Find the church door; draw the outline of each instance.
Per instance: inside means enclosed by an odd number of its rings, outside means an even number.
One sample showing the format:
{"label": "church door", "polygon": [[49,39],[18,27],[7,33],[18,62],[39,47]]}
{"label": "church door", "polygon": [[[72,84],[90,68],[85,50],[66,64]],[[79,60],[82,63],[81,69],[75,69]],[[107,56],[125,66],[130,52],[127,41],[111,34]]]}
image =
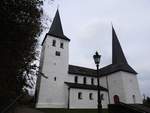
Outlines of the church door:
{"label": "church door", "polygon": [[114,104],[118,104],[119,102],[119,96],[118,95],[114,95]]}

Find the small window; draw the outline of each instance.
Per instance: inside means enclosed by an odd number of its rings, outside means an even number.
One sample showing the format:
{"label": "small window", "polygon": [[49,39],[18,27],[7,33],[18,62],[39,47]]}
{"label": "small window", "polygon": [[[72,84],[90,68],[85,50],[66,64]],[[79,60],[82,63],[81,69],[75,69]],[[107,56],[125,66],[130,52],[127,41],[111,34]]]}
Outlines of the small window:
{"label": "small window", "polygon": [[54,81],[56,81],[56,77],[54,77]]}
{"label": "small window", "polygon": [[78,94],[78,99],[82,99],[82,93],[80,91]]}
{"label": "small window", "polygon": [[89,93],[89,99],[92,100],[93,100],[93,93]]}
{"label": "small window", "polygon": [[135,95],[132,95],[134,105],[136,102],[136,100]]}
{"label": "small window", "polygon": [[101,96],[101,100],[104,100],[104,94],[99,95]]}
{"label": "small window", "polygon": [[86,84],[86,77],[83,78],[83,83]]}
{"label": "small window", "polygon": [[78,83],[78,78],[79,77],[75,76],[75,83]]}
{"label": "small window", "polygon": [[55,55],[56,53],[56,56],[60,56],[60,51],[56,51]]}
{"label": "small window", "polygon": [[94,85],[94,78],[91,78],[91,84]]}
{"label": "small window", "polygon": [[53,40],[52,45],[53,46],[55,47],[56,45],[56,40]]}
{"label": "small window", "polygon": [[60,48],[64,48],[64,44],[62,43],[60,43]]}

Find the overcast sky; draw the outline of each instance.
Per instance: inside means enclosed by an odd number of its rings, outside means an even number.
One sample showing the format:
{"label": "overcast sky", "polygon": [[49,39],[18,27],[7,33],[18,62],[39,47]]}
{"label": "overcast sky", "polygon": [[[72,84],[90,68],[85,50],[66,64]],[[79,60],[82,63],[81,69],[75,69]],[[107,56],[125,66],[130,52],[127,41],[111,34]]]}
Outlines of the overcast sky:
{"label": "overcast sky", "polygon": [[[61,18],[64,33],[67,37],[71,39],[70,43],[69,54],[69,63],[75,65],[83,66],[85,67],[96,68],[92,57],[96,50],[102,55],[100,66],[102,67],[106,65],[111,64],[112,56],[112,39],[111,22],[115,29],[125,55],[130,66],[134,68],[139,74],[137,75],[142,96],[144,94],[150,96],[150,6],[150,0],[55,0],[55,2],[45,2],[44,7],[44,11],[49,17],[53,19],[58,6]],[[49,32],[46,28],[44,33]],[[49,28],[51,23],[48,23]]]}

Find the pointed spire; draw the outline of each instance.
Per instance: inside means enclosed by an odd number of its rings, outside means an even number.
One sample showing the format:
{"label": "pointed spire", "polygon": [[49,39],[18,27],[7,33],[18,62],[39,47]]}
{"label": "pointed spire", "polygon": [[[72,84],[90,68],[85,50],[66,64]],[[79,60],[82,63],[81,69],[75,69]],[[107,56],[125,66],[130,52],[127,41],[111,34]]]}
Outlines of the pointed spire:
{"label": "pointed spire", "polygon": [[50,35],[54,36],[58,38],[64,39],[70,41],[70,39],[69,39],[64,35],[63,31],[60,17],[58,9],[57,10],[55,16],[50,29],[48,33]]}
{"label": "pointed spire", "polygon": [[112,25],[112,47],[113,45],[112,50],[112,64],[128,64],[128,63],[125,57],[122,49],[118,39],[115,31]]}
{"label": "pointed spire", "polygon": [[59,36],[64,35],[63,32],[62,26],[61,23],[60,17],[58,9],[57,9],[53,22],[49,31],[50,34],[61,35]]}

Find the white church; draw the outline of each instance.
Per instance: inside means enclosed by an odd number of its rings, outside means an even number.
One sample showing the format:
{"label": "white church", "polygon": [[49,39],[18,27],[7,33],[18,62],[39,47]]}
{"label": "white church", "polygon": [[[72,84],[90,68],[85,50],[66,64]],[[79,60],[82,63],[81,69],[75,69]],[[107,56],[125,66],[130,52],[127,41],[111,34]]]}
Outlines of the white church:
{"label": "white church", "polygon": [[[46,35],[43,41],[42,45],[42,49],[40,63],[40,70],[47,78],[40,76],[37,81],[37,95],[36,108],[55,108],[78,109],[97,109],[97,89],[98,91],[97,83],[97,79],[96,70],[85,67],[77,66],[69,64],[69,45],[70,39],[64,35],[62,27],[60,17],[58,9],[57,11],[49,31]],[[109,104],[114,104],[118,102],[118,101],[131,104],[138,104],[142,103],[142,100],[137,79],[137,73],[128,63],[123,52],[120,44],[114,29],[112,26],[112,64],[104,67],[99,70],[100,84],[102,107],[107,108]]]}

